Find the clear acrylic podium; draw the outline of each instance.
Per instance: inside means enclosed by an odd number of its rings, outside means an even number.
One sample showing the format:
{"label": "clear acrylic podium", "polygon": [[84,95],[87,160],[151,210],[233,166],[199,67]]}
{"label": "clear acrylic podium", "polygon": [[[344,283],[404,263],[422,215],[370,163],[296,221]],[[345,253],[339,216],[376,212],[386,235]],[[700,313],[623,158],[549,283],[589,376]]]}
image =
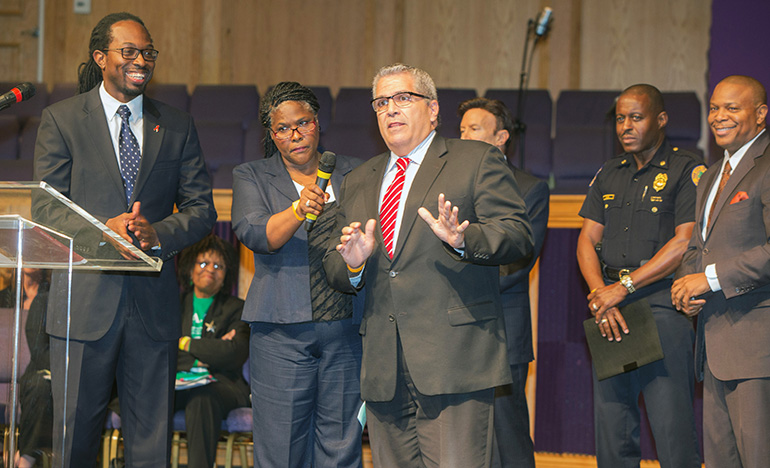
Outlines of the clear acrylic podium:
{"label": "clear acrylic podium", "polygon": [[[48,305],[66,310],[67,330],[66,344],[69,351],[69,321],[72,309],[77,310],[77,298],[71,298],[72,271],[77,270],[160,272],[162,260],[147,255],[119,236],[97,219],[65,197],[44,182],[0,182],[0,269],[8,285],[0,287],[0,425],[4,433],[2,466],[14,466],[13,458],[17,448],[17,428],[20,412],[19,380],[31,359],[25,331],[27,312],[23,306],[25,298],[22,285],[24,269],[57,270],[55,274],[66,276],[66,281],[60,283],[66,286],[65,303]],[[66,424],[61,433],[66,433]]]}

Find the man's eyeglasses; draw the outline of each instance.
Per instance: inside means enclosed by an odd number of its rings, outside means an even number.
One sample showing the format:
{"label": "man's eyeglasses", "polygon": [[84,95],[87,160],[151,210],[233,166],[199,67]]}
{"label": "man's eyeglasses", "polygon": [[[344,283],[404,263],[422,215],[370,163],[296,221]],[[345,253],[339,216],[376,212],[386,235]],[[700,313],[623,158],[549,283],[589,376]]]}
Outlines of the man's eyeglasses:
{"label": "man's eyeglasses", "polygon": [[387,110],[388,106],[388,101],[392,100],[397,107],[404,108],[411,106],[413,101],[413,97],[417,97],[425,99],[430,99],[429,97],[421,94],[407,91],[384,97],[379,97],[371,100],[371,102],[373,109],[376,113],[381,113]]}
{"label": "man's eyeglasses", "polygon": [[146,49],[139,49],[132,47],[123,47],[125,48],[107,49],[103,49],[103,51],[120,51],[123,59],[130,60],[135,60],[138,56],[140,51],[145,61],[154,61],[157,59],[159,52],[158,50],[152,48]]}
{"label": "man's eyeglasses", "polygon": [[217,263],[213,263],[204,261],[197,264],[197,265],[201,270],[205,270],[207,266],[211,265],[216,271],[223,270],[225,269],[225,266]]}
{"label": "man's eyeglasses", "polygon": [[275,130],[271,130],[275,140],[286,140],[292,137],[295,131],[299,132],[302,136],[312,133],[316,127],[316,120],[307,121],[302,119],[295,127],[282,126]]}

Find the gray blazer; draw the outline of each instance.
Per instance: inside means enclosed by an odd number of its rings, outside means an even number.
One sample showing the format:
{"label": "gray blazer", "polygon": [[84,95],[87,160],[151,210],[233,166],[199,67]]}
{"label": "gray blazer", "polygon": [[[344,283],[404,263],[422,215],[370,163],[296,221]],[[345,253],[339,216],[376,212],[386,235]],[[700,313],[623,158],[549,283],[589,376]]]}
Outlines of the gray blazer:
{"label": "gray blazer", "polygon": [[[386,254],[379,225],[376,230],[374,251],[367,261],[363,275],[366,292],[364,316],[360,329],[363,337],[362,399],[373,401],[390,401],[394,396],[397,373],[397,333],[400,338],[410,373],[418,390],[425,395],[472,392],[512,382],[508,363],[498,280],[500,264],[511,263],[531,254],[533,244],[531,227],[517,185],[499,150],[487,144],[473,141],[449,140],[435,136],[408,194],[393,260]],[[378,218],[378,198],[389,153],[384,153],[368,161],[347,176],[341,188],[341,207],[337,224],[339,229],[351,222]],[[459,208],[460,219],[472,222],[465,232],[466,247],[462,256],[439,240],[417,213],[418,207],[425,206],[435,215],[439,192]],[[332,243],[326,253],[325,266],[329,283],[338,290],[355,291],[348,278],[347,267]]]}
{"label": "gray blazer", "polygon": [[[143,323],[150,337],[156,340],[175,340],[181,333],[178,288],[172,258],[184,248],[198,241],[211,230],[216,220],[209,175],[206,169],[192,117],[188,114],[144,96],[144,145],[141,163],[131,201],[141,201],[141,211],[157,232],[162,248],[159,254],[164,263],[161,273],[128,274],[90,272],[77,272],[73,275],[71,339],[90,341],[100,339],[112,325],[123,293],[135,301]],[[52,105],[43,111],[35,148],[34,179],[44,181],[103,222],[126,211],[127,203],[115,152],[97,87],[90,91]],[[66,315],[63,306],[66,289],[63,285],[66,278],[60,272],[53,275],[49,301],[47,333],[64,338],[66,331]],[[39,206],[36,217],[42,220],[52,215]]]}
{"label": "gray blazer", "polygon": [[[254,273],[244,307],[242,320],[250,322],[289,323],[307,322],[312,320],[307,235],[304,227],[300,227],[288,242],[275,251],[270,251],[267,244],[266,225],[271,216],[286,209],[298,198],[298,194],[280,155],[276,153],[272,157],[248,162],[237,166],[233,172],[232,224],[239,241],[254,252]],[[343,177],[362,161],[338,154],[335,168],[330,179],[336,197],[339,197]]]}
{"label": "gray blazer", "polygon": [[770,139],[767,129],[752,145],[734,170],[719,199],[705,241],[701,237],[706,199],[713,184],[719,182],[721,161],[713,165],[702,177],[697,190],[696,225],[678,276],[705,271],[706,265],[715,264],[722,291],[705,295],[706,303],[699,316],[696,343],[696,371],[699,379],[703,379],[703,364],[707,355],[709,368],[716,378],[724,380],[770,377],[770,256]]}

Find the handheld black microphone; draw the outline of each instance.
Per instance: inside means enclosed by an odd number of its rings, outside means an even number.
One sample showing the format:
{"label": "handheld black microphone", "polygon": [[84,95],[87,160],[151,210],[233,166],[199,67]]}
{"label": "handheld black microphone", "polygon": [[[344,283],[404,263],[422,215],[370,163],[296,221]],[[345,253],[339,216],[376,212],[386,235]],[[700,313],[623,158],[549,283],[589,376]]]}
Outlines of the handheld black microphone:
{"label": "handheld black microphone", "polygon": [[539,16],[537,21],[537,25],[535,31],[536,37],[542,37],[547,33],[549,24],[552,18],[552,9],[549,7],[545,7]]}
{"label": "handheld black microphone", "polygon": [[[320,158],[317,175],[316,184],[321,190],[325,192],[327,186],[331,175],[336,165],[336,154],[329,151],[325,151]],[[316,214],[307,213],[304,225],[307,232],[311,231],[317,218]]]}
{"label": "handheld black microphone", "polygon": [[0,111],[18,102],[29,99],[35,95],[36,89],[32,83],[27,82],[19,85],[8,92],[0,96]]}

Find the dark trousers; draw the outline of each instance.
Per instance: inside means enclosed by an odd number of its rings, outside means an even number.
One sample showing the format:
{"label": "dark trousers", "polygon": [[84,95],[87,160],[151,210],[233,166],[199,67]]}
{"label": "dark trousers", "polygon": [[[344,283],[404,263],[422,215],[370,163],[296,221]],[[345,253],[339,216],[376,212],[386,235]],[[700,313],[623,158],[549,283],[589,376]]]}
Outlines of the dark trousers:
{"label": "dark trousers", "polygon": [[722,381],[713,376],[706,361],[704,365],[704,456],[707,467],[732,468],[754,468],[767,467],[770,463],[770,378],[764,378]]}
{"label": "dark trousers", "polygon": [[[655,440],[658,458],[662,468],[699,468],[701,465],[693,412],[694,384],[693,350],[694,332],[691,322],[681,314],[669,308],[660,308],[650,301],[665,358],[632,371],[599,381],[593,371],[594,391],[595,435],[598,468],[624,468],[639,467],[641,458],[640,439],[640,421],[639,394],[643,394],[648,417]],[[670,303],[668,290],[661,292]]]}
{"label": "dark trousers", "polygon": [[529,417],[526,396],[526,381],[529,367],[528,363],[511,365],[512,379],[512,384],[495,388],[494,413],[494,427],[495,433],[492,466],[496,468],[535,468],[534,448],[530,433]]}
{"label": "dark trousers", "polygon": [[222,423],[230,411],[236,408],[248,405],[248,390],[245,383],[242,387],[229,381],[221,380],[202,386],[175,392],[175,400],[174,411],[185,410],[185,427],[188,444],[188,468],[212,468],[216,460],[217,444],[220,436]]}
{"label": "dark trousers", "polygon": [[414,385],[405,362],[399,339],[398,350],[398,378],[394,400],[386,402],[367,402],[367,420],[374,466],[379,468],[448,467],[468,468],[489,467],[491,462],[494,430],[494,388],[469,393],[428,396],[420,393]]}
{"label": "dark trousers", "polygon": [[[124,437],[126,466],[134,468],[142,467],[153,468],[168,466],[170,455],[173,387],[177,357],[176,342],[155,341],[149,337],[131,300],[122,300],[122,304],[110,329],[100,340],[84,342],[71,340],[69,344],[69,368],[65,414],[64,381],[66,358],[66,343],[64,339],[51,337],[52,390],[54,399],[54,466],[78,468],[95,466],[111,392],[116,378],[120,401],[122,432]],[[66,440],[62,436],[63,420],[66,420]]]}
{"label": "dark trousers", "polygon": [[292,467],[340,468],[361,466],[361,442],[362,428],[357,418],[362,402],[360,396],[360,374],[362,347],[357,325],[350,319],[336,321],[283,324],[252,323],[250,343],[250,381],[252,396],[255,468]]}

